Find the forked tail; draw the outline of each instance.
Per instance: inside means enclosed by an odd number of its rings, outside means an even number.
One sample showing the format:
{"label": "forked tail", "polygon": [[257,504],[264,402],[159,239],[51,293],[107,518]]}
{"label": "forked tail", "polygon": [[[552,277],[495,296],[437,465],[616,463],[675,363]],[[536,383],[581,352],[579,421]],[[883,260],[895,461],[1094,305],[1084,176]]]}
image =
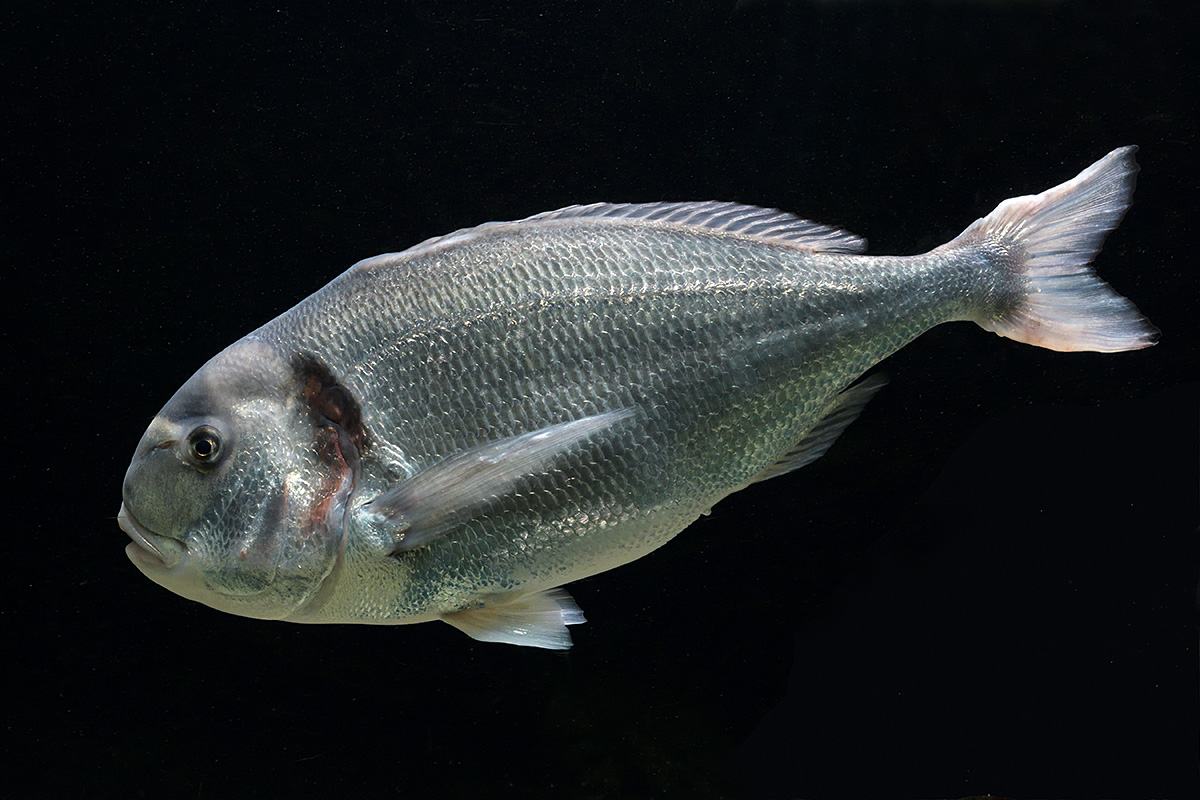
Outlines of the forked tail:
{"label": "forked tail", "polygon": [[1116,352],[1154,345],[1159,333],[1129,300],[1118,294],[1088,266],[1099,251],[1108,232],[1116,227],[1130,204],[1138,170],[1132,145],[1110,152],[1074,178],[1037,195],[1009,198],[985,217],[973,223],[944,249],[972,246],[980,249],[989,265],[998,269],[987,304],[975,320],[983,327],[1005,337],[1054,350]]}

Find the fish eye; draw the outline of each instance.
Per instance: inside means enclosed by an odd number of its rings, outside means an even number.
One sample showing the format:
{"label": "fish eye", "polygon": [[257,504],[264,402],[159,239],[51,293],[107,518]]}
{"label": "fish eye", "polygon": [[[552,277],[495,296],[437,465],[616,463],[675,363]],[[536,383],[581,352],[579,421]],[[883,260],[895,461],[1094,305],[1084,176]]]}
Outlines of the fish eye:
{"label": "fish eye", "polygon": [[189,435],[187,441],[187,454],[197,465],[210,465],[216,462],[221,453],[222,445],[220,435],[212,428],[206,425],[197,427]]}

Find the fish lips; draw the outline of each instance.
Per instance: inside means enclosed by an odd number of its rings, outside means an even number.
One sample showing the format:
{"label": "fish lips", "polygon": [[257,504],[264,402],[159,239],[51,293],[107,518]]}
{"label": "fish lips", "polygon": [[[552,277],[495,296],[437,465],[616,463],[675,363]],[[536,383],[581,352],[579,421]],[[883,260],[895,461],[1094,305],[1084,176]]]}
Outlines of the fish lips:
{"label": "fish lips", "polygon": [[179,541],[153,533],[136,520],[123,502],[117,517],[119,527],[133,540],[126,548],[127,555],[137,566],[148,568],[170,569],[179,565],[187,556],[186,546]]}

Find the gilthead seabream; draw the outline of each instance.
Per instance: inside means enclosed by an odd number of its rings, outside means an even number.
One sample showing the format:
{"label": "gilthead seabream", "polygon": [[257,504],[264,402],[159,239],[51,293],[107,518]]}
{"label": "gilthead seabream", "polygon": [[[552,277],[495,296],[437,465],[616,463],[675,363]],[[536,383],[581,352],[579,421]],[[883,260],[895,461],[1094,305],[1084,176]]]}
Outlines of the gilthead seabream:
{"label": "gilthead seabream", "polygon": [[146,576],[178,594],[232,614],[298,622],[400,624],[442,619],[477,639],[555,648],[571,645],[566,626],[584,621],[562,585],[639,558],[664,544],[728,494],[818,459],[881,384],[862,373],[925,331],[946,321],[969,320],[1004,337],[1056,350],[1122,351],[1151,345],[1158,331],[1087,267],[1130,203],[1137,168],[1131,146],[1105,156],[1073,179],[1037,195],[1008,199],[949,243],[917,257],[865,256],[862,238],[778,211],[718,202],[585,205],[464,230],[358,263],[323,289],[215,356],[184,384],[154,419],[136,450],[124,482],[119,524],[132,539],[127,555]]}

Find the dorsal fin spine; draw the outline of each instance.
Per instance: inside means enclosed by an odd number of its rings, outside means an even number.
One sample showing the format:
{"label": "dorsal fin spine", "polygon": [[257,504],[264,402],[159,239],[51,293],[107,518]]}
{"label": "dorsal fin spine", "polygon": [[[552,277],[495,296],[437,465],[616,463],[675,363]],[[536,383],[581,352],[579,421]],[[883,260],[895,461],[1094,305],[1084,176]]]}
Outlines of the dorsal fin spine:
{"label": "dorsal fin spine", "polygon": [[853,254],[865,251],[867,242],[860,237],[837,228],[809,221],[779,210],[719,201],[695,201],[679,203],[610,204],[602,203],[569,206],[509,222],[490,222],[426,240],[405,252],[412,254],[467,241],[478,235],[506,228],[570,219],[625,220],[721,232],[817,252]]}

